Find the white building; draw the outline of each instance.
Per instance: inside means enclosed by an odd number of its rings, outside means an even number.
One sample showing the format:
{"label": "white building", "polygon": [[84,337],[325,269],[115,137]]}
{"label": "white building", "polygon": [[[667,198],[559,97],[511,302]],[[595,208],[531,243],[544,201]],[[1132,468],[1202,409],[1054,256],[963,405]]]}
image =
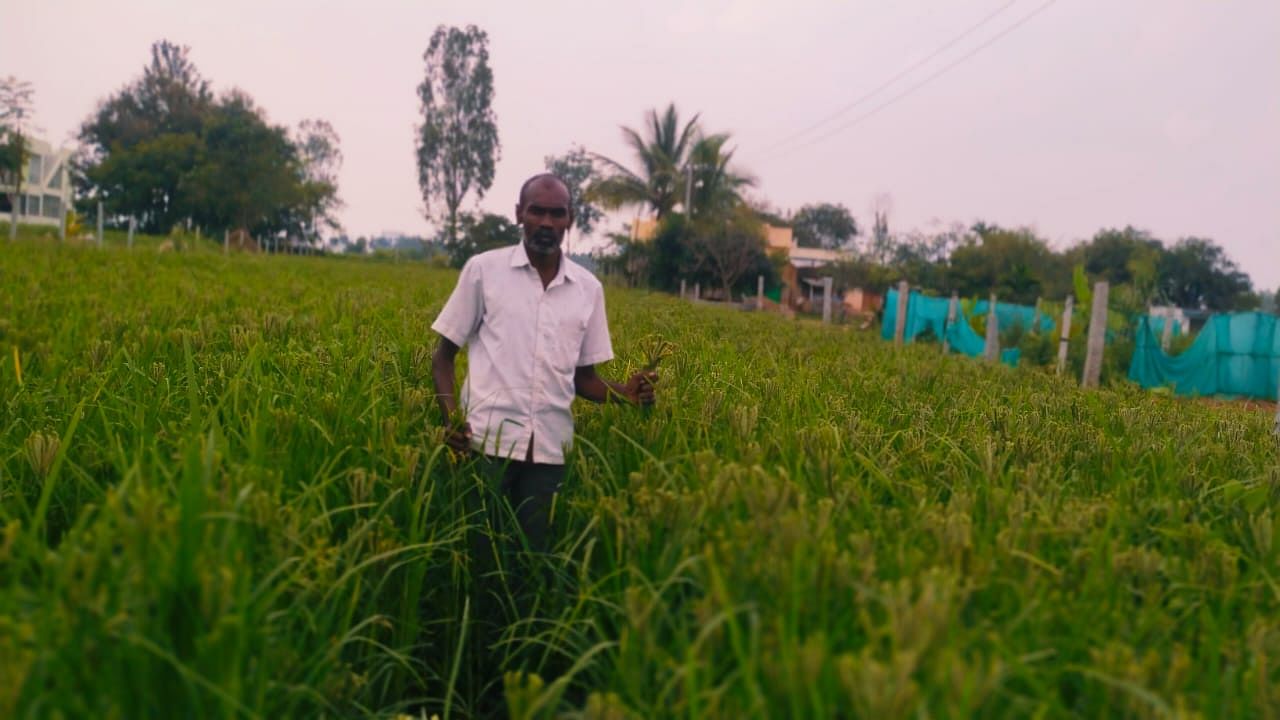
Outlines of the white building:
{"label": "white building", "polygon": [[[27,138],[29,156],[25,176],[22,183],[22,196],[18,198],[18,221],[22,223],[40,224],[58,226],[61,222],[63,214],[71,206],[72,194],[69,167],[72,151],[68,149],[56,149],[43,140]],[[0,172],[0,221],[11,221],[13,217],[11,203],[14,186],[13,178]]]}

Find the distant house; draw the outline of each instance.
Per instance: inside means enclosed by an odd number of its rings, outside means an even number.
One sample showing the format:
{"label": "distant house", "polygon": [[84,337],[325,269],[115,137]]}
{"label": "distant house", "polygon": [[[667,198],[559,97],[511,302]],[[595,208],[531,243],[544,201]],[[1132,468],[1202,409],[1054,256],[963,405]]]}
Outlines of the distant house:
{"label": "distant house", "polygon": [[821,284],[818,279],[823,276],[823,268],[840,261],[852,258],[852,253],[842,250],[802,247],[797,244],[792,228],[766,224],[766,249],[772,255],[782,254],[788,262],[782,269],[783,288],[781,299],[783,307],[808,309],[817,299],[815,288]]}
{"label": "distant house", "polygon": [[[17,200],[18,222],[59,226],[64,214],[71,207],[72,195],[69,167],[72,151],[67,149],[55,149],[47,142],[34,138],[28,138],[28,150],[30,154],[22,184],[22,194]],[[12,221],[14,213],[11,204],[11,195],[15,188],[14,177],[0,173],[0,220]]]}
{"label": "distant house", "polygon": [[[815,302],[820,302],[822,270],[834,263],[853,258],[850,251],[803,247],[797,245],[792,228],[764,223],[766,252],[772,256],[783,256],[787,261],[781,272],[783,286],[780,298],[783,308],[808,310]],[[883,304],[883,296],[858,289],[851,294],[847,291],[841,307],[844,315],[877,313]],[[637,217],[630,225],[630,237],[632,241],[645,242],[653,238],[656,233],[658,224],[657,219]]]}

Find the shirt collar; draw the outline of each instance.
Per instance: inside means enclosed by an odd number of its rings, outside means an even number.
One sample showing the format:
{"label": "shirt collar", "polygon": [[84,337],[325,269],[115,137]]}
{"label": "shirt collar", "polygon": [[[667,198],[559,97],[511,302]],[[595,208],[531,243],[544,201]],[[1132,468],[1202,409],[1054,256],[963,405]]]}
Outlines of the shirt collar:
{"label": "shirt collar", "polygon": [[[575,273],[575,266],[562,250],[559,268],[555,277],[548,286],[555,285],[561,279],[566,282],[576,280]],[[509,263],[511,268],[532,267],[522,242],[512,246]]]}

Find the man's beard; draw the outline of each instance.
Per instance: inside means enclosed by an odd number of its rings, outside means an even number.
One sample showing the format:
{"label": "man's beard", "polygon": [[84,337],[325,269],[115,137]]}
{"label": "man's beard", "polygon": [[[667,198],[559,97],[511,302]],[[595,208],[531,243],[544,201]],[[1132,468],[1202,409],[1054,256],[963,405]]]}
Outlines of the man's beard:
{"label": "man's beard", "polygon": [[528,239],[531,249],[544,254],[550,254],[558,250],[560,242],[559,237],[552,231],[538,231],[529,235]]}

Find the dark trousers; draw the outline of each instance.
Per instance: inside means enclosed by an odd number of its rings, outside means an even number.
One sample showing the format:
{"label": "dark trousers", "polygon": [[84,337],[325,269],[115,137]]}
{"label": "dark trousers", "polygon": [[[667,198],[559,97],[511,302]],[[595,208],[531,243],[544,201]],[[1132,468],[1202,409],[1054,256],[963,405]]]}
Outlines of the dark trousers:
{"label": "dark trousers", "polygon": [[497,495],[506,500],[506,507],[501,507],[507,518],[514,516],[517,528],[501,527],[510,523],[502,523],[498,528],[507,531],[520,530],[509,539],[516,548],[536,554],[544,554],[550,550],[550,515],[555,494],[559,491],[566,473],[565,465],[547,464],[510,460],[484,455],[478,459],[478,473],[490,491],[487,495],[493,498]]}
{"label": "dark trousers", "polygon": [[552,505],[566,474],[566,466],[525,462],[480,455],[474,457],[466,504],[471,530],[471,603],[474,635],[471,647],[472,673],[483,682],[481,707],[490,709],[495,717],[503,711],[501,668],[518,667],[522,660],[509,654],[510,646],[502,638],[509,633],[523,634],[531,631],[521,623],[537,614],[543,592],[553,585],[550,567],[542,559],[555,543],[550,531]]}
{"label": "dark trousers", "polygon": [[475,458],[474,471],[467,497],[467,508],[472,529],[471,539],[472,569],[477,589],[483,597],[477,598],[479,608],[494,613],[494,601],[521,616],[528,610],[533,590],[529,585],[540,573],[541,559],[553,546],[550,529],[552,504],[567,472],[564,465],[533,463],[480,455]]}

